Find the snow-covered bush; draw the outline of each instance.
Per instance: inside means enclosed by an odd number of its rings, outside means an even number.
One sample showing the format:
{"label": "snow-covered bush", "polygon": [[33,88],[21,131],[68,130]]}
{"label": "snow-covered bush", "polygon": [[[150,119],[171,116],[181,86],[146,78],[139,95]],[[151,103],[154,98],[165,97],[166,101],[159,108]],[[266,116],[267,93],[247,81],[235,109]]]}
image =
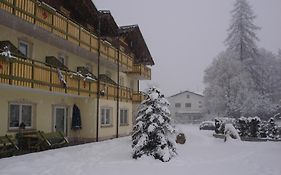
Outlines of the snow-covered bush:
{"label": "snow-covered bush", "polygon": [[260,123],[261,121],[259,117],[255,117],[253,118],[249,118],[249,136],[252,137],[258,137],[259,133]]}
{"label": "snow-covered bush", "polygon": [[237,129],[240,136],[243,137],[248,136],[248,122],[247,118],[243,117],[240,117],[237,121],[235,127],[236,125],[236,129]]}
{"label": "snow-covered bush", "polygon": [[261,121],[259,117],[253,117],[255,118],[248,117],[250,118],[240,117],[237,121],[235,125],[236,129],[237,129],[240,136],[241,137],[258,137],[260,134],[260,125]]}
{"label": "snow-covered bush", "polygon": [[138,108],[136,123],[133,129],[132,142],[133,154],[133,158],[137,159],[144,155],[152,156],[156,159],[158,159],[164,162],[169,161],[172,157],[176,155],[175,141],[174,138],[175,131],[171,124],[170,112],[168,108],[169,103],[157,88],[154,87],[149,89],[146,93],[146,99],[142,102]]}
{"label": "snow-covered bush", "polygon": [[267,136],[270,138],[274,139],[278,139],[280,137],[278,131],[278,126],[276,124],[274,119],[272,118],[270,118],[267,125]]}
{"label": "snow-covered bush", "polygon": [[268,135],[267,129],[268,131],[267,126],[267,121],[261,121],[259,131],[259,137],[262,138],[267,138],[267,133]]}

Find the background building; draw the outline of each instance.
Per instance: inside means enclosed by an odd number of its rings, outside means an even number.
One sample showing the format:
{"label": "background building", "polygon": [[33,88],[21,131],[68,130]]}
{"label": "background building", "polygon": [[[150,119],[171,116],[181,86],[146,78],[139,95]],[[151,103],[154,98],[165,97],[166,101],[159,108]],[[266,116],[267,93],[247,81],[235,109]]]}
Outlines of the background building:
{"label": "background building", "polygon": [[185,91],[168,97],[168,101],[169,101],[171,105],[170,106],[171,115],[175,122],[178,123],[197,123],[201,121],[203,117],[203,110],[204,108],[203,104],[204,100],[204,96],[193,92],[187,91]]}

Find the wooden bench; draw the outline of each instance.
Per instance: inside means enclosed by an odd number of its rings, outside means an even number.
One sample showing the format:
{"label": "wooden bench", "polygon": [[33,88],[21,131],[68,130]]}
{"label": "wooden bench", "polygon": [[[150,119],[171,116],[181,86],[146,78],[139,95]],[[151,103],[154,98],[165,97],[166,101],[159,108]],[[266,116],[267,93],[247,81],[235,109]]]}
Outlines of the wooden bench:
{"label": "wooden bench", "polygon": [[0,157],[12,156],[15,152],[19,150],[19,148],[18,148],[16,139],[11,135],[7,135],[3,136],[0,136]]}
{"label": "wooden bench", "polygon": [[57,148],[62,147],[68,144],[69,142],[67,138],[66,138],[62,132],[52,132],[46,133],[42,131],[40,131],[38,132],[40,143],[40,148],[44,150],[47,149]]}

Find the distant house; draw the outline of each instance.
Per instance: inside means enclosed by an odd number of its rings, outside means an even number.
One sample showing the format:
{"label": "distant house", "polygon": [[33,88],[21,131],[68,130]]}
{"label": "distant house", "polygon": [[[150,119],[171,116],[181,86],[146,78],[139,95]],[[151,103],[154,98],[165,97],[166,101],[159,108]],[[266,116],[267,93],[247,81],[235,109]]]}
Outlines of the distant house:
{"label": "distant house", "polygon": [[168,101],[169,101],[171,105],[170,106],[171,115],[175,122],[178,123],[197,123],[201,121],[203,117],[203,108],[204,110],[203,102],[204,96],[193,92],[187,91],[185,91],[168,97]]}

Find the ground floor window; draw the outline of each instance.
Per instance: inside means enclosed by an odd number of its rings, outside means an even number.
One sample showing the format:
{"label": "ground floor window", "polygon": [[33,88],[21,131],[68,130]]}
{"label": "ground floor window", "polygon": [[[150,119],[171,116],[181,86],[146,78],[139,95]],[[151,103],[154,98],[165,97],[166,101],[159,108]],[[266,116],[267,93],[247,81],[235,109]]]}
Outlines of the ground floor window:
{"label": "ground floor window", "polygon": [[111,108],[101,108],[101,123],[102,127],[104,125],[111,125]]}
{"label": "ground floor window", "polygon": [[126,109],[120,109],[120,125],[128,125],[128,110]]}
{"label": "ground floor window", "polygon": [[27,128],[31,128],[32,126],[32,116],[33,106],[30,104],[26,104],[10,103],[9,106],[9,128],[11,129],[15,129],[19,127],[20,125],[24,125],[26,129]]}

